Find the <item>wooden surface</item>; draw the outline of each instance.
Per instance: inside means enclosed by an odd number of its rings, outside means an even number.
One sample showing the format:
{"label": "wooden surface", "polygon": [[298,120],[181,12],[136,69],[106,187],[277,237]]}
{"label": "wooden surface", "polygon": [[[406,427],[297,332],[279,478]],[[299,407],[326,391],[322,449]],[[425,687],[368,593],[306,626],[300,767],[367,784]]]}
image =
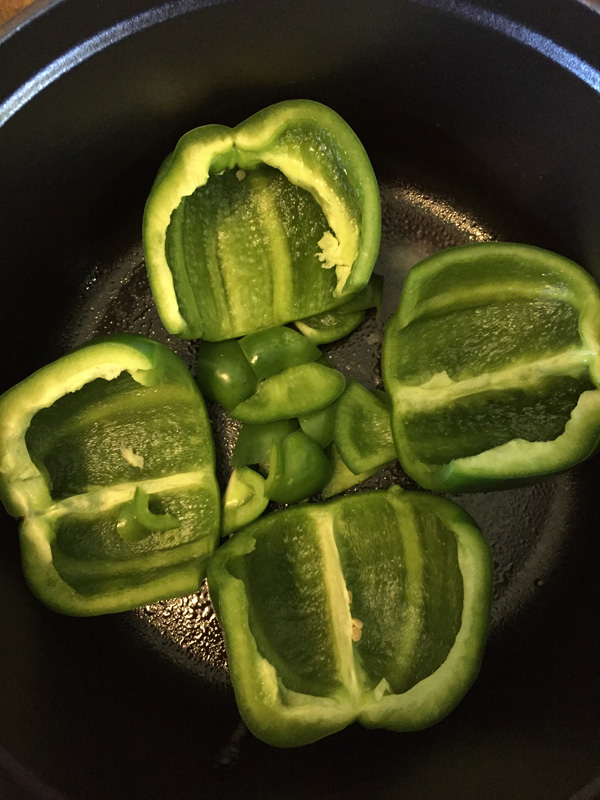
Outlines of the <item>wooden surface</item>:
{"label": "wooden surface", "polygon": [[0,25],[7,20],[16,12],[30,4],[33,0],[0,0]]}

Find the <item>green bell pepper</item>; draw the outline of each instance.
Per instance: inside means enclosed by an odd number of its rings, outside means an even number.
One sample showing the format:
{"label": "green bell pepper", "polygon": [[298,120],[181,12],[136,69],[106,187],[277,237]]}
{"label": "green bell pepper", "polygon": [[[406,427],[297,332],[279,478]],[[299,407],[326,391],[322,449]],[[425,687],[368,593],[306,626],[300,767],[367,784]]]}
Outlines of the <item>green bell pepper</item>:
{"label": "green bell pepper", "polygon": [[151,511],[149,507],[150,495],[138,485],[135,490],[132,502],[124,504],[121,509],[117,523],[117,531],[122,538],[127,541],[138,541],[149,536],[151,532],[169,530],[180,527],[179,521],[169,513],[157,514]]}
{"label": "green bell pepper", "polygon": [[224,495],[223,504],[222,536],[228,535],[244,527],[261,515],[268,505],[269,499],[265,493],[265,480],[262,475],[245,466],[233,470]]}
{"label": "green bell pepper", "polygon": [[208,578],[211,596],[224,631],[232,681],[241,716],[254,735],[275,746],[299,746],[327,736],[357,720],[365,726],[400,731],[417,730],[432,725],[451,712],[471,686],[479,670],[487,631],[491,600],[492,566],[489,548],[471,518],[451,501],[423,493],[405,492],[395,486],[387,491],[367,492],[340,498],[323,505],[307,505],[278,511],[251,524],[217,551],[209,563]]}
{"label": "green bell pepper", "polygon": [[255,393],[235,407],[231,412],[232,417],[243,422],[259,423],[292,418],[310,414],[327,406],[339,397],[345,386],[345,378],[339,371],[315,362],[290,367],[260,382]]}
{"label": "green bell pepper", "polygon": [[282,504],[296,503],[309,498],[322,489],[332,474],[332,465],[320,445],[301,430],[296,430],[288,435],[281,443],[274,441],[271,450],[269,471],[265,485],[265,493],[268,498]]}
{"label": "green bell pepper", "polygon": [[95,341],[68,354],[30,376],[0,397],[0,498],[11,515],[22,518],[20,533],[23,569],[31,589],[46,605],[65,614],[88,615],[119,611],[196,591],[204,578],[206,562],[218,540],[220,524],[219,493],[215,475],[213,440],[202,398],[184,363],[166,347],[144,337],[122,334]]}
{"label": "green bell pepper", "polygon": [[425,488],[444,491],[470,491],[522,482],[568,468],[593,454],[600,440],[600,290],[589,274],[568,259],[535,247],[506,243],[481,243],[444,250],[415,266],[407,277],[398,310],[386,328],[381,366],[385,385],[391,397],[393,435],[400,462],[408,474]]}
{"label": "green bell pepper", "polygon": [[262,469],[268,466],[270,460],[271,448],[274,441],[280,443],[291,433],[299,427],[296,419],[284,419],[273,422],[258,424],[244,423],[241,428],[232,455],[230,463],[234,467],[239,467],[255,465],[259,465]]}
{"label": "green bell pepper", "polygon": [[316,412],[309,414],[299,416],[298,421],[301,428],[304,432],[318,443],[321,447],[325,448],[333,441],[334,435],[334,422],[336,406],[336,400],[334,402]]}
{"label": "green bell pepper", "polygon": [[229,412],[237,405],[255,393],[259,380],[244,354],[237,339],[220,342],[202,342],[198,348],[196,378],[199,387],[204,397],[218,402]]}
{"label": "green bell pepper", "polygon": [[363,322],[366,312],[362,311],[354,312],[341,312],[334,308],[334,310],[315,315],[294,323],[299,331],[311,341],[317,344],[324,344],[337,341],[350,334]]}
{"label": "green bell pepper", "polygon": [[356,381],[351,381],[337,402],[334,420],[334,439],[338,452],[348,468],[357,475],[376,469],[396,460],[396,453],[392,433],[388,397],[374,394]]}
{"label": "green bell pepper", "polygon": [[229,340],[221,342],[202,342],[198,351],[197,381],[204,395],[221,403],[234,419],[251,423],[264,423],[306,415],[319,410],[333,402],[343,391],[345,380],[342,374],[328,366],[319,349],[299,332],[280,326],[248,335],[240,340]]}
{"label": "green bell pepper", "polygon": [[260,381],[277,374],[287,368],[315,361],[321,357],[321,352],[316,345],[300,333],[284,326],[279,326],[247,335],[239,341],[239,345],[251,367]]}
{"label": "green bell pepper", "polygon": [[332,473],[330,478],[321,491],[321,497],[326,500],[359,484],[371,477],[381,470],[379,466],[358,474],[352,472],[346,465],[342,459],[334,442],[327,449],[327,454],[332,466]]}
{"label": "green bell pepper", "polygon": [[297,328],[307,339],[316,344],[324,344],[339,340],[356,329],[364,319],[367,309],[375,307],[379,313],[381,304],[383,285],[383,278],[378,275],[373,275],[366,287],[353,298],[343,305],[329,311],[300,320],[294,323]]}
{"label": "green bell pepper", "polygon": [[148,273],[157,308],[167,330],[184,338],[227,339],[315,314],[339,305],[361,290],[368,281],[378,252],[380,235],[380,203],[377,183],[367,156],[356,135],[332,109],[310,100],[290,100],[267,107],[234,128],[209,124],[186,133],[160,169],[147,201],[143,225],[143,239]]}

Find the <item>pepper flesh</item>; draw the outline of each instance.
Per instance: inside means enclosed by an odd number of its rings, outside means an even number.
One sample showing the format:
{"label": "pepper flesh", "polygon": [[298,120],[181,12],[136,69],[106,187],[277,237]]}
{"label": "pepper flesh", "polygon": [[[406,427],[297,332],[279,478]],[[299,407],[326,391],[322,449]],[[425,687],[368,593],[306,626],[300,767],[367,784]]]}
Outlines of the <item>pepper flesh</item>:
{"label": "pepper flesh", "polygon": [[265,493],[265,480],[262,475],[248,467],[244,466],[233,470],[224,495],[223,504],[222,536],[231,534],[247,525],[260,516],[268,505],[269,500]]}
{"label": "pepper flesh", "polygon": [[377,183],[365,151],[353,131],[334,111],[314,101],[298,100],[279,103],[262,110],[234,128],[210,124],[186,133],[161,168],[149,196],[144,216],[143,236],[148,274],[159,313],[167,330],[184,338],[227,339],[315,314],[345,302],[368,282],[378,250],[380,233],[380,204]]}
{"label": "pepper flesh", "polygon": [[334,442],[327,449],[327,454],[332,465],[332,473],[330,478],[323,488],[321,493],[322,499],[328,499],[353,487],[373,476],[381,469],[378,466],[359,474],[352,472],[346,465],[342,459]]}
{"label": "pepper flesh", "polygon": [[202,342],[198,349],[196,379],[199,387],[204,397],[219,402],[227,411],[231,411],[234,407],[252,395],[256,390],[258,383],[258,379],[242,350],[237,339],[220,342]]}
{"label": "pepper flesh", "polygon": [[392,428],[399,459],[406,472],[425,488],[444,491],[472,491],[528,481],[572,466],[593,454],[600,440],[600,290],[589,274],[570,260],[536,247],[506,243],[482,243],[444,250],[413,267],[407,278],[397,312],[386,328],[382,359],[383,379],[392,401]]}
{"label": "pepper flesh", "polygon": [[305,415],[299,416],[298,421],[302,430],[324,448],[332,443],[334,436],[334,422],[336,406],[337,401],[318,411]]}
{"label": "pepper flesh", "polygon": [[398,731],[416,730],[432,725],[451,712],[470,687],[478,673],[487,631],[491,597],[492,574],[490,550],[470,517],[450,501],[422,493],[405,493],[396,486],[387,491],[367,492],[322,504],[285,509],[251,524],[214,554],[208,569],[209,589],[224,631],[232,681],[240,713],[253,734],[275,746],[299,746],[336,732],[356,720],[368,727],[380,727]]}
{"label": "pepper flesh", "polygon": [[278,326],[273,328],[245,336],[239,341],[239,345],[251,367],[259,380],[263,380],[276,374],[289,367],[315,361],[321,357],[321,352],[316,345],[300,333],[284,326]]}
{"label": "pepper flesh", "polygon": [[288,368],[260,382],[255,393],[235,407],[230,413],[233,418],[249,423],[263,423],[307,415],[326,407],[339,397],[345,386],[345,377],[339,372],[316,361]]}
{"label": "pepper flesh", "polygon": [[354,331],[362,323],[367,309],[375,307],[378,314],[381,306],[383,286],[382,276],[374,274],[365,288],[345,304],[329,311],[300,320],[294,323],[298,330],[308,339],[316,345],[330,343],[340,339]]}
{"label": "pepper flesh", "polygon": [[396,453],[391,428],[389,401],[387,397],[378,396],[356,381],[350,381],[336,404],[334,423],[334,439],[338,452],[346,465],[356,476],[383,466],[396,460]]}
{"label": "pepper flesh", "polygon": [[124,334],[93,341],[40,370],[0,397],[0,498],[11,515],[23,517],[20,533],[23,569],[31,589],[45,604],[62,613],[77,615],[110,613],[197,591],[203,579],[207,559],[218,542],[220,518],[212,436],[202,398],[184,363],[166,347],[143,337]]}
{"label": "pepper flesh", "polygon": [[300,429],[289,434],[281,443],[273,441],[269,463],[269,472],[265,485],[265,493],[267,497],[279,503],[286,504],[295,503],[307,499],[320,490],[327,482],[331,476],[332,466],[321,446]]}
{"label": "pepper flesh", "polygon": [[230,462],[233,467],[240,467],[258,464],[261,468],[268,466],[271,452],[271,448],[274,441],[281,443],[288,435],[298,428],[297,420],[286,419],[268,423],[257,424],[247,423],[242,425]]}

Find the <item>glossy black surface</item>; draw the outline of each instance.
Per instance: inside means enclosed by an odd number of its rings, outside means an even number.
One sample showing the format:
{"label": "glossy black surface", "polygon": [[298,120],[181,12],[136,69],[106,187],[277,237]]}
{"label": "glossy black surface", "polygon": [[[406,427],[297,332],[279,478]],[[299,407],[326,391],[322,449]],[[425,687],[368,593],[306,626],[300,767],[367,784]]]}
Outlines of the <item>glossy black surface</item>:
{"label": "glossy black surface", "polygon": [[[535,243],[576,259],[600,279],[600,101],[600,19],[592,4],[551,0],[543,4],[383,0],[173,2],[161,4],[130,0],[38,2],[21,24],[10,24],[0,45],[0,391],[5,389],[73,344],[112,329],[136,330],[165,338],[148,294],[139,246],[142,206],[158,165],[184,130],[208,122],[235,124],[260,107],[287,97],[310,97],[329,104],[345,117],[363,139],[382,186],[384,235],[378,270],[387,275],[395,298],[406,270],[417,258],[450,243],[491,236]],[[243,729],[228,685],[221,640],[205,596],[111,617],[70,620],[48,611],[31,596],[21,576],[15,522],[5,515],[0,520],[0,743],[11,756],[0,760],[0,797],[36,796],[32,774],[72,800],[211,797],[220,798],[451,798],[561,800],[569,797],[600,773],[600,551],[597,458],[533,488],[456,498],[478,520],[494,550],[496,577],[492,632],[481,676],[459,709],[435,729],[405,736],[355,727],[301,750],[281,751],[263,745]],[[332,349],[334,359],[375,382],[379,328],[372,319],[358,336]],[[231,433],[215,418],[219,451],[225,456]],[[193,347],[167,339],[193,365]],[[398,471],[381,479],[405,481]]]}

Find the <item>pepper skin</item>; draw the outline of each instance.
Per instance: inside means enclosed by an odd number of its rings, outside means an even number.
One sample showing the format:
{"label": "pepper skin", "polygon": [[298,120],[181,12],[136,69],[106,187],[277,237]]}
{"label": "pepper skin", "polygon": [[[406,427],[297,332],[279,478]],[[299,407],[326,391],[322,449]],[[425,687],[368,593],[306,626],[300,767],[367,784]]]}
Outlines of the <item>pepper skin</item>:
{"label": "pepper skin", "polygon": [[384,384],[392,402],[392,431],[400,463],[407,473],[423,487],[438,491],[476,491],[522,484],[568,468],[594,454],[600,440],[600,290],[592,277],[574,262],[546,250],[521,244],[487,242],[447,249],[421,262],[409,272],[397,311],[386,327],[382,358]]}
{"label": "pepper skin", "polygon": [[289,100],[265,108],[234,128],[218,125],[204,125],[185,134],[160,169],[147,201],[143,225],[143,238],[148,274],[158,311],[167,330],[184,338],[200,338],[212,341],[233,338],[316,314],[346,302],[367,284],[378,252],[380,236],[380,203],[378,187],[369,159],[354,132],[332,109],[310,100]]}
{"label": "pepper skin", "polygon": [[207,560],[219,540],[220,500],[215,474],[214,447],[206,411],[199,391],[183,362],[167,347],[140,336],[123,334],[93,341],[34,373],[0,398],[0,497],[10,515],[22,518],[20,537],[24,574],[33,592],[48,606],[67,615],[91,615],[115,612],[197,591],[204,577]]}
{"label": "pepper skin", "polygon": [[209,590],[224,632],[233,686],[241,716],[254,735],[275,746],[288,747],[303,745],[333,733],[358,720],[362,725],[398,731],[418,730],[435,724],[454,709],[478,675],[488,627],[492,582],[492,563],[488,546],[470,517],[451,501],[420,492],[403,492],[398,486],[386,491],[364,492],[319,505],[298,506],[276,512],[249,525],[215,553],[208,567]]}

